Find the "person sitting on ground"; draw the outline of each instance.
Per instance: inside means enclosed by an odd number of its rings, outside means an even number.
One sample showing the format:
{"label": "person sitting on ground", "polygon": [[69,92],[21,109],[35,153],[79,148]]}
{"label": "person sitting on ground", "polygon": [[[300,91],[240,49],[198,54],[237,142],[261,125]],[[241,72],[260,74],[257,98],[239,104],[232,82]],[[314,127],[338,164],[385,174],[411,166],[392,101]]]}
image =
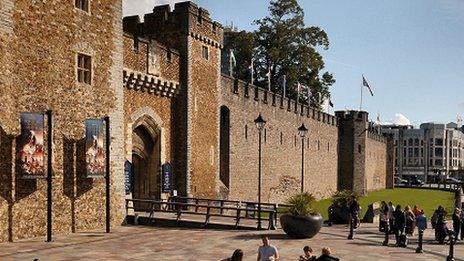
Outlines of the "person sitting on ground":
{"label": "person sitting on ground", "polygon": [[258,248],[258,252],[257,261],[271,261],[278,260],[279,256],[278,251],[276,247],[272,245],[270,245],[269,236],[265,235],[264,235],[260,238],[262,238],[263,245]]}
{"label": "person sitting on ground", "polygon": [[331,249],[327,247],[324,247],[322,250],[322,255],[315,260],[320,261],[337,261],[341,259],[331,256]]}
{"label": "person sitting on ground", "polygon": [[313,253],[313,251],[311,247],[307,246],[306,245],[303,249],[304,253],[305,254],[299,257],[299,261],[314,261],[316,260],[316,256]]}
{"label": "person sitting on ground", "polygon": [[416,224],[419,232],[419,234],[421,230],[423,233],[427,227],[427,220],[425,214],[424,215],[424,210],[421,210],[419,214],[419,215],[416,216]]}
{"label": "person sitting on ground", "polygon": [[458,239],[459,241],[459,234],[461,227],[461,219],[460,217],[461,211],[459,208],[455,208],[455,210],[452,217],[453,221],[453,227],[454,235],[457,241]]}

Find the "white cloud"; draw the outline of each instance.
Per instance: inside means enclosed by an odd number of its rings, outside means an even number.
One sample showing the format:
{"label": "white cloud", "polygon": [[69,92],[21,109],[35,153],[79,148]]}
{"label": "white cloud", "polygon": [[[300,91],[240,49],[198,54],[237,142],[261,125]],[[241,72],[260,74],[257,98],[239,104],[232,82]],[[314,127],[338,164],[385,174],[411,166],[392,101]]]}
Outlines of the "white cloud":
{"label": "white cloud", "polygon": [[398,125],[404,126],[405,125],[412,125],[409,119],[405,116],[403,114],[397,113],[394,117],[392,121],[393,124]]}
{"label": "white cloud", "polygon": [[170,4],[172,9],[173,7],[174,9],[174,4],[178,2],[182,2],[186,0],[123,0],[123,14],[124,16],[135,15],[140,15],[142,18],[145,13],[151,13],[154,7],[159,5]]}

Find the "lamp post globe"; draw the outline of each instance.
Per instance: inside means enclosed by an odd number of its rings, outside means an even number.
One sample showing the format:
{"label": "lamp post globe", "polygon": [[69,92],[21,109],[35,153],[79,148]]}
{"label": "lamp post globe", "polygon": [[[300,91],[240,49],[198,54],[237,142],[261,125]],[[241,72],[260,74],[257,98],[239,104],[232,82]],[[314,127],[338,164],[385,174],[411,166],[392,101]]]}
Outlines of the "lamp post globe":
{"label": "lamp post globe", "polygon": [[304,138],[308,132],[309,131],[304,124],[304,122],[298,129],[299,136],[302,138]]}
{"label": "lamp post globe", "polygon": [[264,129],[266,122],[261,115],[260,113],[259,115],[254,121],[255,124],[258,130],[258,131],[262,131]]}

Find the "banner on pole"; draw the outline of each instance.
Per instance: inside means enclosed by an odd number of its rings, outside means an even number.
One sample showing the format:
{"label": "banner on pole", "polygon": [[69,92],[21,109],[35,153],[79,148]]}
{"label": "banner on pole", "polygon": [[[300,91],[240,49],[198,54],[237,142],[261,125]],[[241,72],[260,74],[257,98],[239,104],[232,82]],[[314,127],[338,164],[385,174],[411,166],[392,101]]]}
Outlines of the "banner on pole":
{"label": "banner on pole", "polygon": [[133,189],[133,165],[130,161],[126,160],[124,166],[125,179],[124,181],[125,187],[125,191],[126,195],[132,193]]}
{"label": "banner on pole", "polygon": [[44,115],[39,113],[21,113],[20,117],[21,127],[21,133],[19,145],[19,153],[21,176],[25,178],[43,178],[45,173],[44,168]]}
{"label": "banner on pole", "polygon": [[104,147],[104,143],[105,125],[103,120],[99,119],[89,119],[85,121],[86,131],[85,140],[86,138],[86,154],[85,152],[86,160],[86,173],[87,177],[103,177],[105,174],[105,164],[106,156]]}
{"label": "banner on pole", "polygon": [[168,193],[172,192],[173,188],[173,179],[172,166],[170,163],[166,163],[162,165],[162,193]]}

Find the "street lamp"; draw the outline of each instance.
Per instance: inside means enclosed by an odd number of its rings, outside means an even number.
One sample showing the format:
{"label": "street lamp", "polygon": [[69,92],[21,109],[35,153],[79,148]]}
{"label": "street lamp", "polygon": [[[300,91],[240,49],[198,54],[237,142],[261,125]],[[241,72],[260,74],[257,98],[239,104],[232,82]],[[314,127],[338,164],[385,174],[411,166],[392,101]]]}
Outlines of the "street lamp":
{"label": "street lamp", "polygon": [[301,158],[302,156],[301,175],[301,193],[305,192],[304,191],[304,139],[309,130],[305,127],[304,122],[298,129],[299,137],[300,135],[302,143],[301,145],[302,151]]}
{"label": "street lamp", "polygon": [[266,122],[262,117],[260,113],[259,116],[255,119],[254,123],[255,123],[258,130],[259,136],[259,154],[258,173],[258,229],[262,229],[261,222],[261,144],[262,130],[264,129]]}

